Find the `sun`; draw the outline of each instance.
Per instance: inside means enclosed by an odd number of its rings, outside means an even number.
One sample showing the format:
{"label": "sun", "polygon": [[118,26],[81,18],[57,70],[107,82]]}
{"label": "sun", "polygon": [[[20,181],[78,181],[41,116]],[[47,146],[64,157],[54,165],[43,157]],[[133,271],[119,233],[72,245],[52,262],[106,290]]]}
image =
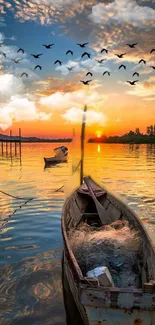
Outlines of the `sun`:
{"label": "sun", "polygon": [[102,132],[98,130],[96,131],[96,135],[98,139],[101,138]]}

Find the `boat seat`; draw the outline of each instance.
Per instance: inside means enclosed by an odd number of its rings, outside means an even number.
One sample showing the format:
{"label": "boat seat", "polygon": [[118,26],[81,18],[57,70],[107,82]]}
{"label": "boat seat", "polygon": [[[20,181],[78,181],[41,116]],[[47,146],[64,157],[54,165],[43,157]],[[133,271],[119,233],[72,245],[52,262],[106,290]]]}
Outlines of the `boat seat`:
{"label": "boat seat", "polygon": [[82,216],[87,217],[91,217],[89,218],[94,217],[98,217],[98,213],[94,213],[96,212],[92,213],[84,213],[80,215]]}

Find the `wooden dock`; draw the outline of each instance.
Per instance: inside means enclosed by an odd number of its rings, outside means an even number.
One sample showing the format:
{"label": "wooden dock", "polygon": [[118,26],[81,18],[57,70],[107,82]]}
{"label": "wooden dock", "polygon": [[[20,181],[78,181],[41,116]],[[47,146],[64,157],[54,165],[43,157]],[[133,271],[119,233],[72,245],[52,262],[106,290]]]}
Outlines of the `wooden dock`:
{"label": "wooden dock", "polygon": [[10,136],[7,137],[9,138],[4,139],[0,139],[1,147],[1,156],[4,157],[8,158],[11,157],[19,157],[21,162],[21,128],[19,128],[19,135],[13,137],[12,132],[12,130],[10,130]]}

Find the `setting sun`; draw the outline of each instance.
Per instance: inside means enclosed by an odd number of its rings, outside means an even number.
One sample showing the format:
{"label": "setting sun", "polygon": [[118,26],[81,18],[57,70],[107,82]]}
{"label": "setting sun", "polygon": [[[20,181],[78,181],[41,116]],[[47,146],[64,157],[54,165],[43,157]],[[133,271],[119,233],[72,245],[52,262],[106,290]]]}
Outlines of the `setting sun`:
{"label": "setting sun", "polygon": [[96,134],[97,138],[101,138],[102,133],[100,132],[102,131],[96,131]]}

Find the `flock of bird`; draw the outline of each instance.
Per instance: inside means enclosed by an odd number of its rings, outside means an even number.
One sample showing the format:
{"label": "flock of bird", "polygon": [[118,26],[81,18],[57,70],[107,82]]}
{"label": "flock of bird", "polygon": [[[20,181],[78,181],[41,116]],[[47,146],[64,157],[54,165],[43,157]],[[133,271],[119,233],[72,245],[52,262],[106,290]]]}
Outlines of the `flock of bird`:
{"label": "flock of bird", "polygon": [[[118,53],[113,55],[117,56],[119,59],[123,59],[124,57],[127,53],[123,53],[119,54]],[[90,44],[88,42],[86,43],[77,43],[77,45],[81,48],[86,48],[86,45]],[[54,45],[54,43],[50,44],[41,44],[47,49],[51,49]],[[38,59],[44,54],[42,53],[38,54],[32,54],[30,55],[34,57],[34,59]],[[91,58],[91,54],[85,51],[86,52],[82,53],[81,58],[85,57],[86,56],[89,58]],[[15,59],[10,59],[15,63],[17,64],[24,59],[20,58],[17,58]],[[127,80],[127,81],[129,84],[134,86],[139,80],[132,80],[134,81]],[[127,46],[132,49],[135,48],[138,43],[129,44],[128,42]],[[89,80],[85,80],[87,81],[81,80],[80,81],[85,85],[89,85],[89,84],[92,80],[93,79]],[[127,66],[123,64],[121,64],[118,68],[119,70],[123,68],[125,71],[127,67]],[[108,49],[104,48],[100,51],[101,54],[104,53],[108,54]],[[54,63],[54,65],[58,64],[61,66],[63,62],[57,59]],[[104,59],[96,60],[99,64],[101,64],[108,59],[104,58]],[[25,53],[25,51],[23,48],[19,48],[17,51],[17,53]],[[42,70],[42,66],[38,64],[34,67],[34,70],[38,69]],[[144,64],[146,65],[146,60],[142,59],[140,59],[138,63],[139,64],[143,63]],[[73,56],[73,52],[72,50],[68,50],[66,53],[67,56],[69,54]],[[107,74],[109,76],[111,75],[109,71],[107,70],[103,72],[103,76]],[[7,58],[7,54],[1,51],[0,50],[0,54]],[[132,76],[137,76],[139,79],[139,74],[138,72],[134,72]],[[93,76],[93,73],[89,71],[90,72],[87,72],[86,76]],[[28,73],[24,72],[21,75],[21,77],[25,76],[28,77]],[[68,71],[71,71],[75,68],[73,67],[67,67]],[[155,48],[153,48],[150,52],[151,55],[154,51],[155,53]],[[154,70],[155,70],[155,66],[149,66]],[[0,47],[2,47],[3,43],[0,43]]]}

